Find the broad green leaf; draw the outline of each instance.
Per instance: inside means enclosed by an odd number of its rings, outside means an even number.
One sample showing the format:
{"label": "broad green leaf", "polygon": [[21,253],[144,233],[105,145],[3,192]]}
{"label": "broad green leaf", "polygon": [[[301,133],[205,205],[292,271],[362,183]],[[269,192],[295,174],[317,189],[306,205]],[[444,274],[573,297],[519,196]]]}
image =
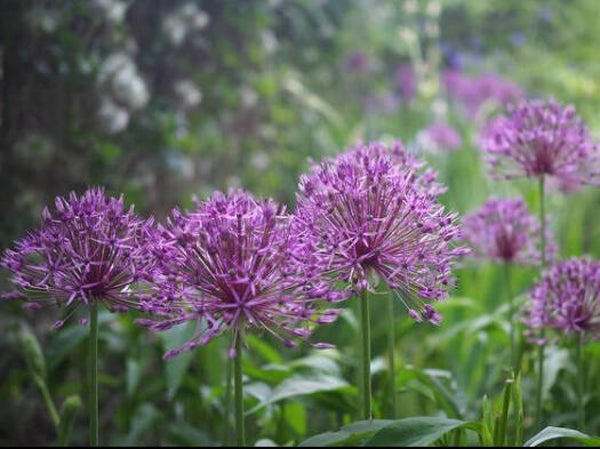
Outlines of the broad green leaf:
{"label": "broad green leaf", "polygon": [[565,428],[549,426],[544,429],[527,441],[524,445],[526,447],[535,447],[547,441],[563,438],[568,438],[573,439],[586,446],[591,446],[600,447],[600,437],[592,437],[576,430]]}
{"label": "broad green leaf", "polygon": [[246,337],[246,341],[252,352],[261,356],[266,362],[275,363],[282,363],[282,358],[280,353],[267,343],[267,341],[259,338],[255,335],[249,333]]}
{"label": "broad green leaf", "polygon": [[126,390],[127,396],[131,398],[134,395],[141,380],[143,372],[143,367],[140,361],[136,359],[132,358],[128,358],[126,362]]}
{"label": "broad green leaf", "polygon": [[337,377],[325,375],[313,376],[295,375],[286,379],[274,389],[269,397],[247,412],[252,413],[265,406],[286,399],[297,396],[304,396],[322,392],[335,391],[350,385],[346,381]]}
{"label": "broad green leaf", "polygon": [[369,421],[360,421],[344,426],[339,431],[322,433],[311,437],[301,442],[299,446],[309,447],[320,446],[345,446],[360,445],[366,439],[374,433],[384,427],[395,421],[391,420],[371,420]]}
{"label": "broad green leaf", "polygon": [[479,432],[479,423],[467,422],[460,420],[436,417],[412,417],[395,421],[377,431],[377,432],[363,444],[366,446],[382,446],[401,447],[424,446],[430,445],[450,431],[461,428],[473,430]]}
{"label": "broad green leaf", "polygon": [[[167,387],[167,395],[169,399],[173,398],[180,386],[184,375],[188,369],[193,356],[193,351],[186,351],[164,362]],[[192,337],[196,326],[195,322],[190,322],[185,325],[180,325],[172,328],[159,334],[165,352],[178,348],[185,342]]]}

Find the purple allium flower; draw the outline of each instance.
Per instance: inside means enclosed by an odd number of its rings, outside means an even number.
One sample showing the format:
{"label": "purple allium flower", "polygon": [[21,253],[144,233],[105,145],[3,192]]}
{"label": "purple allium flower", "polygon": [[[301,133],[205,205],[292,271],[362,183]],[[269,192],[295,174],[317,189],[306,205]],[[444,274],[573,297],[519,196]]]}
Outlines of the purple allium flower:
{"label": "purple allium flower", "polygon": [[[27,301],[26,307],[34,309],[53,304],[66,306],[68,318],[79,305],[98,301],[112,311],[120,311],[139,308],[137,291],[138,282],[146,277],[144,256],[142,250],[152,220],[145,221],[135,215],[132,208],[126,209],[122,198],[106,197],[103,188],[88,189],[80,198],[72,191],[68,197],[56,197],[54,212],[44,209],[40,228],[17,241],[14,249],[5,250],[0,261],[0,265],[12,273],[11,280],[17,291],[4,296],[12,298],[19,297]],[[55,323],[55,327],[61,327],[66,318]]]}
{"label": "purple allium flower", "polygon": [[[182,347],[165,354],[165,358],[176,356],[183,350],[189,350],[208,343],[213,337],[229,329],[233,331],[233,348],[246,330],[253,327],[271,334],[288,346],[295,346],[295,337],[308,337],[315,324],[332,322],[340,311],[336,309],[317,310],[316,304],[318,299],[334,299],[310,272],[308,267],[299,266],[295,260],[296,237],[290,232],[290,217],[272,200],[257,200],[241,189],[226,195],[218,191],[203,203],[198,203],[195,210],[184,213],[174,209],[165,227],[159,227],[155,247],[150,249],[159,262],[153,281],[155,293],[146,303],[146,311],[156,314],[156,319],[137,320],[139,324],[146,325],[157,332],[188,321],[198,322],[199,332]],[[232,348],[230,356],[236,355]]]}
{"label": "purple allium flower", "polygon": [[[574,258],[558,263],[544,272],[541,279],[534,287],[530,293],[530,302],[525,311],[524,323],[531,328],[532,337],[536,328],[553,329],[562,334],[580,334],[590,340],[598,340],[600,336],[600,263],[587,257]],[[534,342],[541,343],[546,342],[532,338]]]}
{"label": "purple allium flower", "polygon": [[524,95],[523,89],[519,86],[503,79],[496,75],[491,73],[485,73],[476,77],[469,76],[457,70],[446,70],[442,75],[442,83],[449,97],[456,101],[469,118],[477,118],[484,109],[486,105],[498,106],[505,106],[510,103],[520,100]]}
{"label": "purple allium flower", "polygon": [[312,255],[320,273],[332,283],[342,282],[353,292],[373,288],[372,277],[382,278],[405,305],[413,319],[438,323],[441,317],[427,301],[443,299],[451,285],[450,266],[454,258],[465,253],[465,248],[452,248],[452,242],[460,237],[455,214],[447,214],[431,193],[420,184],[413,165],[399,163],[402,159],[401,146],[397,145],[390,151],[383,143],[361,144],[332,159],[326,159],[318,166],[313,166],[311,174],[301,176],[294,231],[309,249],[304,254]]}
{"label": "purple allium flower", "polygon": [[[539,220],[530,213],[524,201],[521,197],[510,199],[496,198],[492,197],[476,211],[463,217],[463,233],[468,244],[474,250],[472,254],[475,258],[500,262],[539,265],[541,261],[541,254],[540,249],[541,241],[540,236],[541,228]],[[546,226],[546,249],[549,259],[556,250],[550,226]]]}
{"label": "purple allium flower", "polygon": [[345,62],[345,68],[350,71],[357,73],[366,73],[370,70],[372,66],[371,62],[369,58],[365,53],[359,52],[352,52],[347,55]]}
{"label": "purple allium flower", "polygon": [[460,148],[462,144],[462,140],[460,134],[455,129],[445,122],[441,121],[436,121],[419,133],[417,138],[425,149],[433,151],[454,150]]}
{"label": "purple allium flower", "polygon": [[417,79],[412,64],[406,63],[397,67],[394,76],[394,80],[396,88],[401,98],[405,102],[410,102],[416,97],[417,91]]}
{"label": "purple allium flower", "polygon": [[488,155],[487,159],[490,164],[494,175],[507,179],[522,177],[537,177],[547,175],[554,177],[562,184],[573,187],[588,184],[600,185],[599,172],[600,147],[592,141],[586,128],[572,106],[563,107],[554,100],[523,102],[509,109],[509,115],[496,117],[482,132],[482,144]]}

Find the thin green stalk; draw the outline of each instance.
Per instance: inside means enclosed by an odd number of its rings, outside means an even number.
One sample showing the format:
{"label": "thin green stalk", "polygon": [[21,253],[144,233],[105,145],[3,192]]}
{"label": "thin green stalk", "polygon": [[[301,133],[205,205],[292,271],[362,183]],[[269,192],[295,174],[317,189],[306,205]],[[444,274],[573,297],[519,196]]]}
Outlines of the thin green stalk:
{"label": "thin green stalk", "polygon": [[509,334],[510,342],[510,357],[512,370],[516,373],[518,372],[517,360],[516,353],[516,331],[515,320],[514,299],[512,290],[511,277],[511,269],[510,262],[506,261],[504,264],[504,272],[506,288],[508,296],[509,304],[509,313],[510,335]]}
{"label": "thin green stalk", "polygon": [[508,441],[507,429],[508,425],[508,416],[509,408],[511,400],[511,396],[513,383],[513,378],[506,381],[504,396],[502,412],[501,418],[500,433],[500,438],[499,445],[502,446],[506,445]]}
{"label": "thin green stalk", "polygon": [[98,447],[98,305],[96,301],[92,301],[90,305],[90,324],[89,347],[89,403],[90,425],[90,446]]}
{"label": "thin green stalk", "polygon": [[226,357],[226,376],[225,397],[223,426],[222,433],[223,431],[222,439],[223,445],[227,446],[227,442],[229,441],[230,427],[231,400],[232,384],[232,361],[230,357]]}
{"label": "thin green stalk", "polygon": [[585,432],[585,412],[583,399],[584,387],[584,373],[583,368],[582,345],[582,333],[578,331],[575,343],[575,353],[577,369],[577,401],[578,423],[578,430]]}
{"label": "thin green stalk", "polygon": [[397,411],[396,386],[395,356],[395,329],[394,298],[390,294],[388,302],[388,348],[389,364],[390,386],[390,397],[391,407],[390,418],[395,418]]}
{"label": "thin green stalk", "polygon": [[235,344],[234,371],[235,406],[236,416],[236,426],[237,444],[240,448],[245,446],[245,429],[244,414],[242,372],[242,338],[241,333],[238,333]]}
{"label": "thin green stalk", "polygon": [[367,291],[363,289],[360,296],[361,318],[362,350],[362,367],[363,405],[363,419],[372,419],[370,364],[370,330],[369,307]]}
{"label": "thin green stalk", "polygon": [[[541,343],[538,348],[538,376],[536,388],[536,428],[541,429],[543,419],[542,412],[542,399],[544,372],[544,353],[545,345]],[[541,253],[542,263],[541,270],[543,271],[546,266],[546,230],[545,207],[545,187],[544,183],[545,179],[543,175],[539,179],[540,212],[541,238]],[[545,331],[542,327],[540,331],[540,339],[542,342],[545,336]]]}
{"label": "thin green stalk", "polygon": [[58,430],[60,425],[60,417],[49,392],[46,382],[41,379],[37,384],[41,392],[46,406],[50,414],[53,423],[56,430]]}

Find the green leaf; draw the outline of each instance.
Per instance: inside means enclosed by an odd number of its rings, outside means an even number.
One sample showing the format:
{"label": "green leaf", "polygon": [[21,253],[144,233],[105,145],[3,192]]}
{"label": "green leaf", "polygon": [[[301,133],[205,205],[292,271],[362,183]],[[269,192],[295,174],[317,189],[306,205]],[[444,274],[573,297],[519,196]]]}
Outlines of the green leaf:
{"label": "green leaf", "polygon": [[[165,372],[167,387],[167,393],[168,399],[172,399],[175,395],[181,384],[184,375],[188,369],[193,356],[193,351],[183,352],[175,357],[165,361]],[[159,333],[165,352],[179,347],[193,336],[196,326],[196,322],[190,322],[186,325],[176,326],[166,331]]]}
{"label": "green leaf", "polygon": [[318,446],[355,446],[360,444],[374,433],[384,427],[395,421],[392,420],[372,420],[368,421],[359,421],[345,426],[336,432],[327,432],[313,436],[301,442],[299,446],[311,447]]}
{"label": "green leaf", "polygon": [[583,445],[600,447],[600,438],[596,437],[591,437],[579,431],[571,429],[550,426],[545,428],[526,442],[523,446],[528,447],[535,447],[547,441],[562,438],[568,438],[576,440]]}
{"label": "green leaf", "polygon": [[480,424],[473,422],[467,422],[460,420],[436,417],[412,417],[395,421],[379,430],[369,439],[365,442],[364,446],[386,446],[401,447],[426,446],[431,444],[448,433],[456,429],[470,429],[479,432],[480,428]]}
{"label": "green leaf", "polygon": [[76,414],[81,405],[81,398],[77,395],[73,395],[66,398],[62,405],[60,412],[58,435],[60,445],[64,446],[68,445],[69,440]]}
{"label": "green leaf", "polygon": [[291,397],[311,395],[317,393],[334,391],[350,386],[346,381],[337,377],[326,375],[313,376],[295,375],[286,379],[273,389],[272,393],[269,397],[247,412],[249,414],[254,412],[265,406]]}
{"label": "green leaf", "polygon": [[[461,409],[465,408],[457,400],[461,398],[460,392],[456,391],[455,383],[450,372],[442,370],[419,370],[411,368],[406,368],[400,372],[401,384],[406,384],[406,387],[413,389],[429,397],[436,402],[439,407],[441,407],[447,416],[453,418],[462,419]],[[421,385],[409,385],[411,380],[418,382]],[[449,382],[452,390],[445,385],[444,381]],[[422,386],[426,388],[419,388]]]}
{"label": "green leaf", "polygon": [[134,394],[141,380],[143,372],[143,367],[140,361],[132,358],[126,360],[126,390],[127,396],[131,398]]}
{"label": "green leaf", "polygon": [[35,335],[30,331],[24,328],[21,332],[20,335],[21,342],[23,346],[26,362],[33,376],[39,378],[44,381],[46,380],[46,366],[45,359],[38,341]]}

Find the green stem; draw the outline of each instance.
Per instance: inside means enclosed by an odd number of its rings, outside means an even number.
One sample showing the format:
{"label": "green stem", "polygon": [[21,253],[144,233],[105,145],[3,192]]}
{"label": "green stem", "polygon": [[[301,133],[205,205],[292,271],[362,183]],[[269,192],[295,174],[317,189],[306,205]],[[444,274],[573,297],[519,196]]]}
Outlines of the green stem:
{"label": "green stem", "polygon": [[507,431],[508,415],[513,383],[513,379],[508,379],[505,384],[502,413],[498,425],[498,429],[496,443],[497,446],[505,446],[508,441]]}
{"label": "green stem", "polygon": [[578,331],[575,344],[576,345],[575,352],[577,371],[577,401],[578,423],[578,430],[585,432],[585,412],[583,400],[584,384],[583,358],[582,355],[582,333]]}
{"label": "green stem", "polygon": [[363,403],[363,419],[372,419],[370,365],[370,330],[369,307],[367,291],[363,289],[360,296],[361,310],[361,322],[362,344],[362,367]]}
{"label": "green stem", "polygon": [[[538,350],[538,376],[536,388],[536,428],[541,429],[543,419],[542,412],[542,400],[544,373],[544,355],[545,343],[540,343]],[[542,272],[546,266],[546,233],[545,200],[544,183],[545,179],[543,175],[539,179],[540,212],[541,238],[541,259],[542,264],[541,268]],[[542,327],[540,331],[540,339],[542,342],[545,337],[545,331]]]}
{"label": "green stem", "polygon": [[238,333],[235,343],[234,372],[235,405],[236,419],[236,426],[237,444],[240,448],[245,446],[245,431],[244,412],[242,368],[242,338],[241,333]]}
{"label": "green stem", "polygon": [[90,425],[90,446],[98,447],[98,305],[96,301],[92,301],[90,305],[90,324],[89,347],[89,403]]}
{"label": "green stem", "polygon": [[223,425],[222,433],[223,431],[222,441],[224,446],[226,446],[229,440],[230,426],[231,420],[230,422],[232,387],[232,362],[231,358],[227,356],[226,359],[226,376],[225,397]]}
{"label": "green stem", "polygon": [[37,378],[36,383],[41,393],[45,404],[50,414],[50,416],[56,430],[58,431],[60,423],[60,417],[49,392],[48,387],[46,383],[42,378]]}
{"label": "green stem", "polygon": [[518,371],[516,352],[516,334],[515,317],[514,300],[511,281],[511,269],[510,262],[506,261],[504,264],[504,270],[505,282],[509,303],[509,318],[510,332],[509,336],[510,340],[510,357],[512,370],[516,374]]}
{"label": "green stem", "polygon": [[395,355],[395,329],[394,298],[390,294],[388,304],[388,348],[389,364],[390,386],[390,395],[391,407],[390,418],[395,418],[397,410],[396,387]]}

